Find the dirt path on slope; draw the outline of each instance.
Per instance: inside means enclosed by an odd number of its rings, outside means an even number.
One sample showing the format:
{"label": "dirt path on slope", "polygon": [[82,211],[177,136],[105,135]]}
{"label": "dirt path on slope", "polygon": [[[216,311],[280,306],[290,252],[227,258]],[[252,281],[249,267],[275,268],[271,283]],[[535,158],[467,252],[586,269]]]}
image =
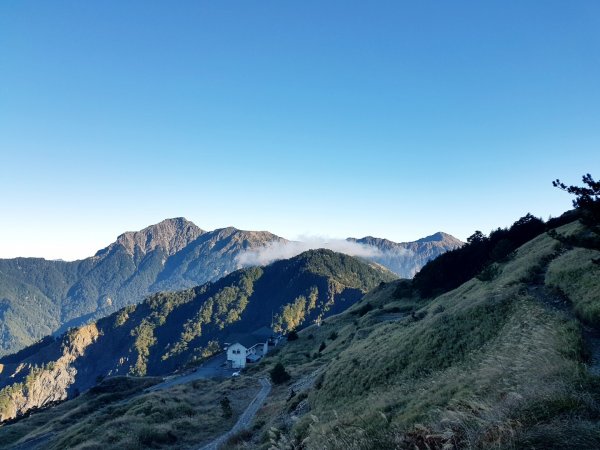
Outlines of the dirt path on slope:
{"label": "dirt path on slope", "polygon": [[566,297],[555,290],[548,288],[545,284],[545,277],[550,261],[535,275],[533,280],[527,286],[527,293],[531,296],[551,309],[559,311],[580,323],[585,346],[589,353],[589,359],[586,363],[589,372],[593,375],[600,376],[600,328],[592,326],[581,321],[574,312],[570,301]]}
{"label": "dirt path on slope", "polygon": [[162,382],[144,390],[145,393],[167,389],[174,386],[187,383],[199,379],[213,379],[226,378],[230,377],[232,373],[239,369],[226,368],[227,355],[224,352],[207,359],[203,364],[193,371],[184,375],[169,377]]}
{"label": "dirt path on slope", "polygon": [[265,378],[260,378],[261,389],[245,410],[241,415],[235,425],[226,433],[209,443],[199,448],[199,450],[216,450],[228,439],[235,434],[249,427],[250,424],[271,391],[271,383]]}
{"label": "dirt path on slope", "polygon": [[[174,386],[191,382],[198,379],[203,379],[226,378],[231,376],[231,372],[238,369],[229,369],[225,367],[226,357],[226,353],[221,353],[206,360],[203,364],[193,371],[184,375],[169,377],[162,382],[134,394],[112,404],[113,407],[123,404],[128,403],[146,393],[164,390]],[[21,443],[16,443],[8,448],[11,450],[31,450],[42,449],[57,434],[54,432],[49,432],[29,439]]]}

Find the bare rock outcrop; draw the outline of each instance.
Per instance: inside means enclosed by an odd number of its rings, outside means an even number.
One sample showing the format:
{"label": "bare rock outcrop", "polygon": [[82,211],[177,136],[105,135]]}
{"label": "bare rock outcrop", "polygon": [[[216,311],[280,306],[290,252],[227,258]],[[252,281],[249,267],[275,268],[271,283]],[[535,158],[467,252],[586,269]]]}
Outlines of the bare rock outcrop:
{"label": "bare rock outcrop", "polygon": [[28,375],[20,382],[9,385],[0,391],[0,421],[11,419],[23,414],[28,411],[39,408],[54,402],[67,399],[69,387],[75,382],[77,371],[73,364],[100,335],[96,324],[92,323],[70,332],[67,339],[62,343],[62,355],[54,362],[37,367],[34,363],[29,362],[18,365],[11,374],[3,373],[4,377],[16,377],[23,369],[27,369]]}

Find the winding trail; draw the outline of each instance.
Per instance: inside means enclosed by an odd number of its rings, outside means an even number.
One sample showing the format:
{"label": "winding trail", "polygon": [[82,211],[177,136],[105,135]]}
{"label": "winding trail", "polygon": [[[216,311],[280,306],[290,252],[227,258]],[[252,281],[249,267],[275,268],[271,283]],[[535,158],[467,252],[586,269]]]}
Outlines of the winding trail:
{"label": "winding trail", "polygon": [[[178,385],[188,383],[198,379],[203,379],[226,378],[231,376],[231,372],[238,369],[230,369],[225,366],[226,358],[226,353],[220,353],[206,360],[203,364],[193,371],[183,375],[174,376],[168,377],[162,382],[138,392],[112,404],[112,407],[128,403],[146,393],[164,390]],[[11,450],[40,450],[46,447],[46,444],[57,434],[54,432],[47,432],[29,439],[23,442],[14,444],[8,447]]]}
{"label": "winding trail", "polygon": [[189,373],[182,375],[170,377],[166,378],[163,382],[150,387],[144,390],[144,392],[150,392],[162,390],[181,384],[185,384],[198,379],[211,379],[226,378],[230,376],[232,372],[236,371],[238,369],[231,369],[226,367],[226,353],[223,352],[212,357],[205,361],[201,366]]}
{"label": "winding trail", "polygon": [[589,352],[589,359],[587,362],[587,368],[590,374],[600,377],[600,328],[589,325],[579,319],[573,310],[571,303],[567,298],[554,290],[547,287],[545,283],[545,278],[550,260],[535,277],[527,287],[528,294],[551,309],[557,310],[563,313],[568,317],[576,321],[581,325],[583,338],[587,349]]}
{"label": "winding trail", "polygon": [[226,433],[209,443],[198,449],[199,450],[216,450],[230,437],[248,427],[271,391],[272,385],[266,378],[260,378],[261,389],[243,412],[234,426]]}

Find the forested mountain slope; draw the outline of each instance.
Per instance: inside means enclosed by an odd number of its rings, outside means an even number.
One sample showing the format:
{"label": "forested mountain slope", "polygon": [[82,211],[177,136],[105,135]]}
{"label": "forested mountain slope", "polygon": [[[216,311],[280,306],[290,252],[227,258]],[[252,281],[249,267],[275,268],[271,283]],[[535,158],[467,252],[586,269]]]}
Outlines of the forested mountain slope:
{"label": "forested mountain slope", "polygon": [[[254,445],[262,449],[261,433],[272,433],[275,448],[336,449],[397,448],[534,448],[600,448],[600,337],[600,237],[577,221],[550,230],[480,267],[480,272],[455,288],[433,297],[421,296],[411,280],[398,281],[376,289],[351,309],[326,321],[321,327],[310,327],[263,364],[265,373],[279,360],[291,375],[292,397],[285,388],[274,394],[268,412],[258,418],[264,428],[254,431]],[[435,260],[437,271],[452,270],[453,259]]]}
{"label": "forested mountain slope", "polygon": [[267,266],[239,270],[212,283],[177,292],[166,292],[153,295],[140,304],[130,305],[99,321],[71,330],[58,338],[47,338],[34,346],[0,359],[0,419],[4,420],[93,386],[100,377],[119,375],[162,375],[211,355],[221,349],[229,336],[235,333],[249,333],[265,325],[286,332],[344,310],[360,299],[367,291],[395,277],[390,272],[379,269],[352,257],[327,250],[315,250],[306,252],[292,259],[279,261]]}
{"label": "forested mountain slope", "polygon": [[235,257],[249,248],[261,247],[270,242],[281,242],[285,240],[267,232],[246,231],[229,228],[206,232],[183,218],[166,220],[137,232],[130,232],[120,235],[114,243],[99,251],[92,257],[73,262],[55,261],[33,258],[0,259],[0,355],[16,351],[53,332],[107,315],[127,305],[140,302],[146,295],[154,292],[187,288],[217,279],[239,268]]}
{"label": "forested mountain slope", "polygon": [[[227,443],[227,449],[366,449],[377,448],[422,449],[555,448],[600,448],[600,318],[600,236],[589,227],[568,216],[539,227],[537,220],[528,216],[511,227],[489,236],[476,233],[465,249],[425,267],[423,278],[379,284],[350,309],[299,331],[297,340],[290,341],[244,373],[240,382],[247,383],[269,375],[278,363],[292,378],[275,386],[252,426]],[[117,391],[99,396],[93,392],[0,429],[0,442],[24,442],[46,433],[46,448],[70,448],[77,445],[98,448],[117,443],[128,449],[147,444],[157,448],[196,448],[189,441],[196,422],[221,416],[221,406],[205,405],[202,411],[190,411],[185,423],[171,414],[175,404],[186,404],[189,395],[205,395],[203,385],[191,383],[185,392],[174,390],[162,397],[147,395],[124,403]],[[340,272],[327,258],[306,255],[305,263],[293,259],[278,267],[281,273],[311,266],[327,273]],[[267,276],[268,266],[256,283],[253,295],[270,284],[277,290],[287,285],[280,278]],[[228,379],[209,388],[235,399],[239,388]],[[462,276],[472,270],[477,274],[453,287],[448,285],[449,276]],[[126,413],[130,434],[113,433]],[[164,424],[151,428],[134,425],[159,418]],[[337,282],[357,276],[350,269]],[[431,290],[422,290],[423,280],[429,278]],[[87,402],[103,405],[101,410],[85,406]],[[148,362],[149,371],[155,363],[150,351]],[[77,425],[67,419],[78,413]],[[465,264],[457,273],[457,260]],[[529,232],[533,237],[521,242]]]}
{"label": "forested mountain slope", "polygon": [[[262,249],[270,245],[286,246],[288,241],[266,231],[245,231],[230,227],[207,232],[183,218],[165,220],[136,232],[128,232],[119,236],[116,241],[89,258],[71,262],[46,260],[38,258],[0,259],[0,356],[14,352],[50,334],[103,317],[127,305],[138,303],[149,294],[161,291],[184,289],[215,280],[242,267],[239,257],[246,252]],[[410,277],[427,261],[462,244],[447,234],[438,234],[412,243],[397,244],[383,239],[365,238],[356,242],[371,246],[375,255],[367,260],[379,263],[400,275]]]}

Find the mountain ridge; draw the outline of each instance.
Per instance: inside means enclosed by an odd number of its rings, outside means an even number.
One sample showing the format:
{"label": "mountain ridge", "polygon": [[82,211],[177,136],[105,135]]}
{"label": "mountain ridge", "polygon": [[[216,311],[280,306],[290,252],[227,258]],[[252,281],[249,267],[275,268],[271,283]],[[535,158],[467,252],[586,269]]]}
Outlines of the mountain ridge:
{"label": "mountain ridge", "polygon": [[371,236],[366,236],[362,238],[347,238],[347,241],[365,245],[369,245],[377,249],[382,253],[373,256],[369,259],[382,265],[398,275],[402,278],[412,278],[427,262],[448,251],[459,248],[465,244],[463,242],[451,235],[443,232],[437,232],[433,234],[415,241],[398,243],[384,238],[379,238]]}
{"label": "mountain ridge", "polygon": [[0,259],[0,356],[16,351],[65,326],[74,326],[109,314],[124,306],[141,301],[146,295],[163,290],[176,290],[198,285],[221,277],[238,269],[236,255],[245,250],[262,246],[269,242],[280,242],[284,239],[267,232],[256,232],[241,230],[231,227],[206,232],[184,218],[167,219],[138,231],[122,233],[115,241],[88,258],[75,261],[54,261],[41,258],[26,258]]}
{"label": "mountain ridge", "polygon": [[[474,265],[476,275],[454,287],[443,284],[444,279],[430,281],[444,288],[430,295],[422,292],[420,279],[376,283],[361,261],[325,250],[314,250],[263,268],[247,268],[198,290],[194,295],[216,298],[215,293],[248,284],[257,296],[246,305],[264,306],[260,321],[250,314],[246,319],[257,326],[269,320],[270,304],[260,305],[308,273],[338,274],[318,290],[321,294],[348,279],[374,287],[348,309],[316,323],[314,314],[290,340],[235,378],[190,381],[190,374],[178,378],[186,387],[171,387],[163,393],[121,393],[133,384],[141,391],[157,378],[113,377],[75,398],[0,427],[0,441],[21,447],[41,441],[46,449],[102,447],[139,448],[141,443],[158,448],[198,448],[225,431],[217,426],[223,421],[222,398],[238,401],[242,384],[270,377],[275,385],[263,409],[240,438],[230,444],[231,449],[305,448],[309,450],[387,448],[598,448],[600,444],[597,372],[600,366],[600,312],[600,241],[597,233],[575,220],[551,222],[540,228],[538,220],[527,218],[504,230],[500,229],[428,264],[424,272],[444,273],[456,266]],[[146,364],[150,371],[162,353],[151,349],[161,347],[172,355],[194,348],[199,331],[210,333],[203,323],[197,328],[186,326],[188,349],[173,340],[169,346],[164,333],[139,329],[144,317],[158,325],[164,312],[181,324],[200,310],[182,294],[180,306],[169,308],[169,297],[153,296],[149,301],[97,322],[119,325],[128,347],[134,337],[151,344]],[[59,367],[97,332],[84,328],[64,342],[69,354],[54,352]],[[17,387],[0,392],[0,407],[31,405],[42,397],[26,402],[30,392]],[[32,355],[53,342],[47,341],[17,357],[3,357],[0,362],[31,371]],[[57,367],[40,369],[36,368],[27,378],[34,394],[41,380],[68,380],[68,376],[52,377]],[[293,324],[295,307],[297,290],[288,290],[277,317]],[[503,252],[485,250],[486,262],[473,257],[472,250],[484,245],[494,248],[500,234]],[[316,278],[308,278],[301,285],[307,307]],[[212,431],[211,437],[199,433],[198,423]],[[242,407],[234,410],[234,421],[251,399],[250,395]],[[233,311],[241,303],[231,296]],[[135,349],[127,364],[135,363]],[[218,392],[218,396],[206,397],[209,392]]]}
{"label": "mountain ridge", "polygon": [[[354,304],[369,290],[394,278],[353,257],[328,250],[311,250],[290,259],[278,261],[266,266],[238,270],[216,281],[182,291],[155,293],[139,304],[127,306],[109,316],[67,332],[56,338],[48,338],[32,347],[0,359],[0,398],[5,402],[0,407],[0,419],[6,419],[44,405],[93,386],[99,377],[119,375],[164,375],[181,366],[210,355],[222,347],[227,337],[234,333],[248,333],[272,321],[275,329],[287,332],[301,325],[317,322]],[[264,311],[274,311],[273,319]]]}
{"label": "mountain ridge", "polygon": [[158,223],[149,226],[139,231],[130,231],[123,233],[117,237],[116,241],[105,248],[97,252],[95,256],[100,256],[108,251],[115,245],[122,245],[133,256],[138,248],[145,254],[153,250],[157,247],[161,247],[169,257],[170,256],[183,248],[198,237],[206,232],[192,222],[182,217],[164,219]]}
{"label": "mountain ridge", "polygon": [[[124,306],[139,302],[146,296],[155,292],[185,289],[218,279],[240,268],[252,265],[240,262],[240,255],[275,244],[286,246],[291,242],[267,231],[248,231],[229,226],[207,232],[182,216],[165,220],[136,231],[130,231],[120,234],[115,241],[87,258],[75,261],[60,261],[37,258],[0,259],[0,356],[11,353],[32,344],[44,336],[105,316]],[[378,238],[364,238],[358,243],[376,246],[381,255],[366,259],[381,265],[402,277],[412,277],[426,262],[453,247],[442,242],[426,243],[396,243]]]}

